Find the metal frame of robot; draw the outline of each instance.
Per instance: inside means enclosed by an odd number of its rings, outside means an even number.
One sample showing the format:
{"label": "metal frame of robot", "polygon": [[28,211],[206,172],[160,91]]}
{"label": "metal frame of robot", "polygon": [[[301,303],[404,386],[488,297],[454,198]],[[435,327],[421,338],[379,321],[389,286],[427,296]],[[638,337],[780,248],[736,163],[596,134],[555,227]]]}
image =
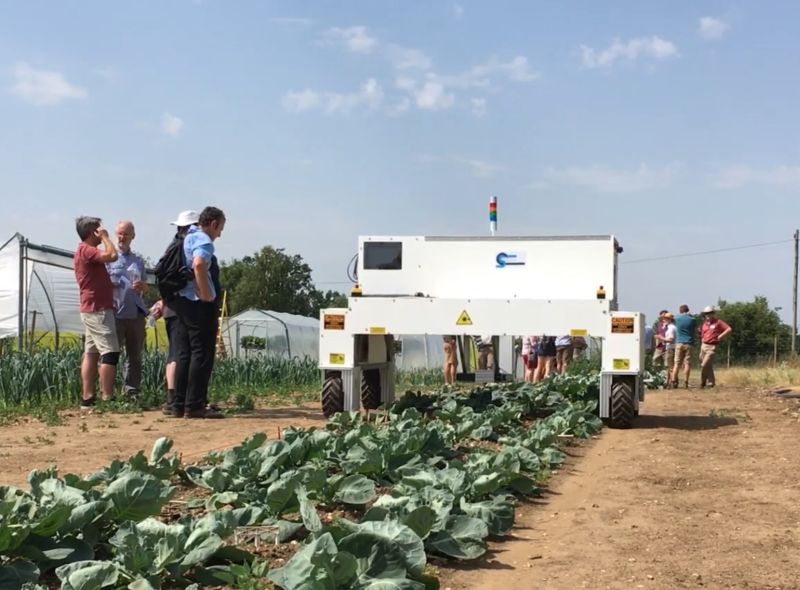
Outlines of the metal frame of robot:
{"label": "metal frame of robot", "polygon": [[[644,400],[643,372],[644,368],[644,315],[638,312],[612,311],[612,302],[607,300],[547,300],[447,299],[420,297],[349,297],[348,308],[326,309],[321,314],[320,339],[320,370],[341,372],[344,392],[344,411],[357,411],[360,407],[361,370],[379,369],[381,376],[381,402],[394,400],[394,361],[384,335],[430,334],[474,335],[569,334],[602,337],[602,372],[599,410],[602,418],[609,418],[611,390],[615,379],[622,377],[635,378],[634,393],[634,406],[637,413],[640,402]],[[369,337],[369,358],[355,362],[357,334]],[[471,323],[459,325],[465,311]],[[330,322],[326,317],[337,319]]]}

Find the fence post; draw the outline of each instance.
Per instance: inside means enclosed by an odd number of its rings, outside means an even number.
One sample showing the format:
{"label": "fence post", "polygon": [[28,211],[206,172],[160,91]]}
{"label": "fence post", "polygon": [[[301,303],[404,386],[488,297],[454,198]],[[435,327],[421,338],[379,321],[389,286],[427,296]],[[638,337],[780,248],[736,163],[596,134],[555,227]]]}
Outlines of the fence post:
{"label": "fence post", "polygon": [[728,340],[727,353],[727,368],[731,368],[731,342],[732,341]]}
{"label": "fence post", "polygon": [[778,345],[778,337],[776,334],[774,337],[773,362],[773,367],[777,367]]}

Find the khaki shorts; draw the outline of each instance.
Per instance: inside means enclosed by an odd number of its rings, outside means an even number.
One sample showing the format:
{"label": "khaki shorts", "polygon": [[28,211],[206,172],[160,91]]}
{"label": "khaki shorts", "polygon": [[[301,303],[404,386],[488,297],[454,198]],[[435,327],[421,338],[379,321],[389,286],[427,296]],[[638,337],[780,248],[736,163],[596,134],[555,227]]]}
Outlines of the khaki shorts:
{"label": "khaki shorts", "polygon": [[689,365],[691,361],[691,355],[692,345],[688,344],[684,344],[678,343],[676,345],[675,354],[676,356],[675,361],[675,365],[679,367],[684,367]]}
{"label": "khaki shorts", "polygon": [[669,371],[671,371],[673,367],[674,363],[675,355],[675,349],[670,348],[665,350],[664,357],[665,368]]}
{"label": "khaki shorts", "polygon": [[113,311],[109,310],[94,312],[81,312],[81,319],[85,329],[85,352],[103,354],[120,351],[116,329],[116,322]]}
{"label": "khaki shorts", "polygon": [[556,352],[556,359],[557,363],[564,363],[569,364],[573,357],[573,346],[566,346],[564,347],[557,347]]}

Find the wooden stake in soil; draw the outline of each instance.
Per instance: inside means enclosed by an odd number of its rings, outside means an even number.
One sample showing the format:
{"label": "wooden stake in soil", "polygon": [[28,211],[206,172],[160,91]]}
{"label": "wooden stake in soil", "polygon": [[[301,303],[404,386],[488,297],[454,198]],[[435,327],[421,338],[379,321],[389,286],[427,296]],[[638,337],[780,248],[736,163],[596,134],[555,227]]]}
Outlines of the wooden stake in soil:
{"label": "wooden stake in soil", "polygon": [[796,353],[796,347],[798,324],[798,262],[800,238],[800,230],[796,230],[794,234],[794,263],[793,286],[793,314],[792,335],[791,348],[792,356],[794,357]]}

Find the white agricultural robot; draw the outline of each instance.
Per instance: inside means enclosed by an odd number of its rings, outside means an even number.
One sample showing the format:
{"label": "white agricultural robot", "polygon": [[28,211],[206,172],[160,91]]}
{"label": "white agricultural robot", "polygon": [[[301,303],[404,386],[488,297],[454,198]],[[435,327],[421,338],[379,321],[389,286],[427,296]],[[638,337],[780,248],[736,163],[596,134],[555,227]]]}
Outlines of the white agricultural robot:
{"label": "white agricultural robot", "polygon": [[[346,307],[325,309],[320,312],[319,362],[323,380],[321,405],[326,416],[342,411],[373,409],[395,398],[395,337],[407,335],[455,335],[459,344],[459,380],[494,381],[513,379],[515,371],[500,366],[515,356],[511,337],[522,335],[566,335],[598,338],[601,343],[602,369],[599,405],[599,414],[613,427],[630,427],[644,398],[644,314],[617,311],[617,258],[621,250],[614,236],[584,236],[559,237],[437,237],[399,236],[358,238],[357,283]],[[468,372],[463,351],[471,335],[493,334],[497,361],[493,373]]]}

